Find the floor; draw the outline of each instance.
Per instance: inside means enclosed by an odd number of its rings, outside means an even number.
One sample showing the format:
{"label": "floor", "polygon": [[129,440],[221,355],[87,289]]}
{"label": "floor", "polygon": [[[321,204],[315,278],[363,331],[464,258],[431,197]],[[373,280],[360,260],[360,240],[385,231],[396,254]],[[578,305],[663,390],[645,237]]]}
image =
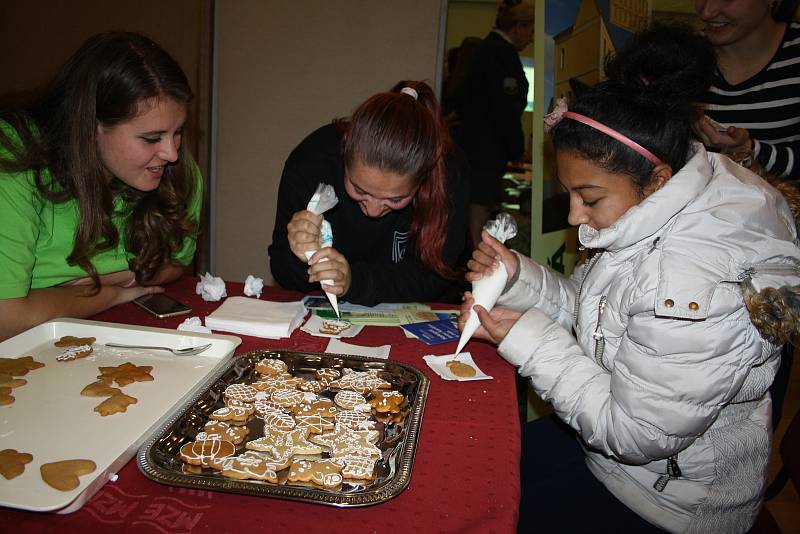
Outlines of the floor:
{"label": "floor", "polygon": [[[800,534],[800,497],[792,483],[788,482],[782,491],[773,500],[768,501],[765,505],[776,521],[784,534]],[[800,350],[796,350],[781,420],[776,430],[773,446],[773,453],[769,473],[770,481],[781,465],[778,456],[778,445],[791,419],[800,407]]]}

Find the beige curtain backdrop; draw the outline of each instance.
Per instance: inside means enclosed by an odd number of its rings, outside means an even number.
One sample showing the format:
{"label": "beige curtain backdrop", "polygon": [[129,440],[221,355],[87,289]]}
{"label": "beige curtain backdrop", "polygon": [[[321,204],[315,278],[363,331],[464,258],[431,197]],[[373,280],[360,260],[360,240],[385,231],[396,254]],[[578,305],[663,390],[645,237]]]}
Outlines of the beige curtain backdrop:
{"label": "beige curtain backdrop", "polygon": [[266,250],[271,241],[280,175],[287,155],[308,133],[337,117],[346,116],[368,96],[387,89],[400,79],[424,79],[433,85],[436,72],[441,0],[406,0],[399,2],[384,0],[309,0],[302,2],[251,0],[219,0],[216,5],[217,90],[216,172],[213,179],[211,244],[214,274],[232,280],[243,280],[249,273],[271,281]]}

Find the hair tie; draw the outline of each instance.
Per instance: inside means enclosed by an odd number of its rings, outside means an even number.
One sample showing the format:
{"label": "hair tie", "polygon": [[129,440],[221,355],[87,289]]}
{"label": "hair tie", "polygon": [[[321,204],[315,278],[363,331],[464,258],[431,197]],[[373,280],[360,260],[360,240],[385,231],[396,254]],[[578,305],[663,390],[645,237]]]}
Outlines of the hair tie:
{"label": "hair tie", "polygon": [[405,94],[411,96],[414,100],[418,100],[418,94],[416,90],[410,87],[406,86],[406,87],[401,88],[400,93]]}
{"label": "hair tie", "polygon": [[566,102],[563,98],[559,98],[553,111],[544,117],[545,128],[545,132],[549,132],[564,118],[568,118],[584,124],[605,134],[619,141],[644,157],[649,161],[655,165],[659,165],[663,162],[651,152],[623,134],[597,121],[579,113],[568,111]]}

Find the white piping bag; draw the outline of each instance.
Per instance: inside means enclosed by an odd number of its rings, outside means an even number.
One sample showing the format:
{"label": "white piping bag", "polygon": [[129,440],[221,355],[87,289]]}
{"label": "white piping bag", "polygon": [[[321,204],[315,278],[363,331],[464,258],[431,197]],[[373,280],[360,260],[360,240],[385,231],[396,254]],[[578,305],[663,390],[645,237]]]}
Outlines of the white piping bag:
{"label": "white piping bag", "polygon": [[[317,215],[321,214],[327,211],[337,204],[338,202],[333,186],[324,183],[320,183],[308,204],[307,210]],[[321,228],[320,243],[320,248],[331,247],[333,240],[331,225],[328,221],[323,220]],[[326,291],[325,293],[333,308],[337,316],[340,317],[337,296]],[[305,254],[307,260],[319,249],[312,251],[306,251]],[[333,285],[332,280],[322,280],[321,284]],[[326,258],[321,261],[329,261]]]}
{"label": "white piping bag", "polygon": [[[491,273],[472,283],[472,293],[474,300],[473,308],[470,309],[470,313],[459,340],[457,348],[454,354],[459,354],[480,325],[480,321],[474,309],[474,305],[480,305],[488,311],[492,310],[503,290],[508,280],[508,274],[504,265],[501,261],[498,267]],[[500,213],[496,219],[487,223],[484,228],[488,233],[503,243],[517,234],[517,225],[512,216],[506,213]]]}

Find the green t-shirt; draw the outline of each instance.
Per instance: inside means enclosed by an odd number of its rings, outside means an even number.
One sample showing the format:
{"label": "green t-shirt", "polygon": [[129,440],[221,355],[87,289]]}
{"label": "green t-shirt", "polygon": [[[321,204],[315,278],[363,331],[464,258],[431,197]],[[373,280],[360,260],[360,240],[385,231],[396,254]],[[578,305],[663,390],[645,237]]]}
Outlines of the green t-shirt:
{"label": "green t-shirt", "polygon": [[[76,279],[87,277],[88,273],[78,265],[69,265],[66,259],[72,251],[79,220],[78,202],[74,199],[63,203],[56,204],[42,198],[35,185],[33,172],[0,174],[0,299],[25,297],[31,289],[51,287]],[[114,205],[115,209],[112,221],[119,231],[120,239],[116,247],[99,253],[92,258],[92,264],[100,275],[129,269],[128,262],[133,256],[125,250],[123,239],[126,218],[123,199],[116,197]],[[196,187],[188,209],[191,220],[199,221],[202,202],[202,177],[195,161],[189,160]],[[196,235],[186,237],[173,259],[187,266],[192,260],[196,247]]]}

